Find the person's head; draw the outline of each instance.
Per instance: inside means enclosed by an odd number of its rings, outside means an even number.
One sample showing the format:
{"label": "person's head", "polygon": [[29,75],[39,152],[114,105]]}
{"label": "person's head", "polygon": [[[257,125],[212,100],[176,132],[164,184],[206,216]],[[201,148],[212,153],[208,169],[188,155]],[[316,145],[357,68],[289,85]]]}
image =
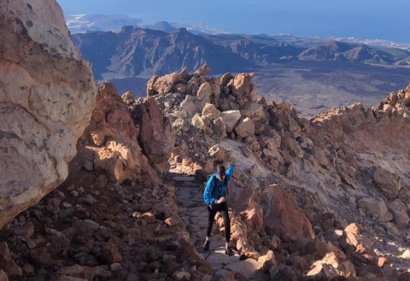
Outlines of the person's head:
{"label": "person's head", "polygon": [[218,164],[217,167],[217,173],[219,177],[219,178],[223,180],[225,177],[225,173],[226,169],[224,165],[222,164]]}

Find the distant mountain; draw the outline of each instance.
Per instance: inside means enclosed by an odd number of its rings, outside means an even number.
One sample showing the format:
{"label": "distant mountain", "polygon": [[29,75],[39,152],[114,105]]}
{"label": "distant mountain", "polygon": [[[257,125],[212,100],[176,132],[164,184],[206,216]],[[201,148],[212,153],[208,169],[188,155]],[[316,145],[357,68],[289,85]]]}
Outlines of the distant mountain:
{"label": "distant mountain", "polygon": [[173,25],[166,21],[161,21],[154,24],[146,24],[142,26],[143,28],[155,30],[162,31],[167,33],[171,33],[177,31],[178,29],[177,27]]}
{"label": "distant mountain", "polygon": [[71,38],[81,51],[84,57],[92,62],[94,74],[97,79],[116,79],[134,76],[148,77],[154,74],[163,74],[185,68],[192,71],[205,63],[212,65],[213,73],[233,72],[248,69],[254,66],[253,62],[246,59],[240,55],[223,46],[219,45],[204,37],[193,34],[182,28],[172,33],[134,27],[124,27],[119,33],[107,32],[91,32],[83,34],[74,34]]}
{"label": "distant mountain", "polygon": [[353,43],[364,44],[370,46],[376,47],[393,48],[406,50],[410,51],[410,43],[400,43],[392,41],[379,39],[364,39],[352,37],[334,37],[336,38],[332,38],[337,41]]}
{"label": "distant mountain", "polygon": [[[391,53],[362,44],[349,43],[334,41],[330,41],[321,45],[306,49],[298,55],[298,59],[308,61],[349,61],[353,62],[366,63],[385,64],[387,65],[395,63],[397,61],[397,57]],[[410,52],[407,52],[407,58],[410,54]]]}
{"label": "distant mountain", "polygon": [[132,18],[125,15],[105,15],[96,14],[92,15],[82,14],[76,15],[71,15],[66,18],[66,22],[67,26],[72,34],[79,33],[83,33],[93,31],[119,31],[124,26],[137,26],[143,23],[141,19]]}
{"label": "distant mountain", "polygon": [[162,74],[186,68],[191,72],[205,63],[211,65],[214,74],[224,73],[229,71],[233,72],[244,71],[287,61],[306,61],[317,62],[330,61],[385,65],[398,65],[403,66],[410,65],[410,52],[402,49],[372,47],[362,44],[341,42],[333,40],[329,41],[322,41],[315,39],[304,39],[290,36],[274,37],[266,35],[232,34],[194,34],[183,28],[178,29],[168,22],[159,22],[151,27],[157,30],[138,27],[123,27],[120,32],[90,32],[72,35],[72,39],[81,51],[84,57],[92,62],[95,77],[102,80],[119,79],[130,77],[148,77],[154,74]]}
{"label": "distant mountain", "polygon": [[140,27],[142,28],[156,30],[171,33],[176,31],[180,28],[185,28],[190,32],[194,34],[217,34],[224,33],[220,30],[211,28],[204,24],[198,23],[190,23],[184,24],[176,23],[172,23],[165,21],[161,21],[154,23],[147,23],[137,18],[133,18],[126,15],[108,14],[78,14],[67,16],[66,23],[72,35],[73,34],[97,31],[111,31],[116,32],[120,31],[122,27],[127,26]]}

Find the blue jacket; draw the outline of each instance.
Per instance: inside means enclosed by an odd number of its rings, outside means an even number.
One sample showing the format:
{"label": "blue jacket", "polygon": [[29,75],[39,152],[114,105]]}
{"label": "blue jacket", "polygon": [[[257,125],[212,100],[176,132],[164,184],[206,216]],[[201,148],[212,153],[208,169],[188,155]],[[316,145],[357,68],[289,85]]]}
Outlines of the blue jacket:
{"label": "blue jacket", "polygon": [[[215,172],[208,180],[203,195],[203,199],[206,205],[212,205],[215,201],[222,197],[226,196],[227,192],[227,186],[225,186],[224,181],[220,181],[217,177],[217,175]],[[234,166],[232,165],[231,164],[225,172],[226,178],[226,183],[228,184],[233,174],[234,170]],[[216,184],[215,186],[215,182],[216,180]]]}

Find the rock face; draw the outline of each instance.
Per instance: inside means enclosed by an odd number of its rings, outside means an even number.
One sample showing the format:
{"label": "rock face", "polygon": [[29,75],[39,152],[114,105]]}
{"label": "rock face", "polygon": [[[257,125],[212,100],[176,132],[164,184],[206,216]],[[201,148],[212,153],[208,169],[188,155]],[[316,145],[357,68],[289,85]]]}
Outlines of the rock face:
{"label": "rock face", "polygon": [[79,152],[77,157],[82,166],[87,167],[87,163],[91,163],[91,167],[86,170],[94,170],[107,173],[113,181],[121,183],[127,180],[135,180],[140,177],[142,173],[150,170],[147,157],[143,154],[142,150],[138,143],[138,139],[140,134],[140,127],[135,125],[127,106],[120,98],[115,88],[112,84],[101,84],[98,88],[98,93],[95,108],[92,114],[91,122],[78,142],[78,148]]}
{"label": "rock face", "polygon": [[103,172],[109,175],[110,180],[122,184],[125,180],[134,181],[140,179],[145,175],[149,175],[155,181],[159,180],[157,172],[162,173],[168,170],[168,159],[175,142],[175,137],[171,130],[169,119],[164,116],[153,98],[135,100],[130,94],[123,95],[121,99],[112,83],[103,83],[99,85],[97,98],[91,121],[78,142],[77,148],[79,152],[71,165],[72,169],[71,174],[82,168],[89,171]]}
{"label": "rock face", "polygon": [[2,37],[0,44],[0,166],[1,173],[0,184],[0,228],[21,211],[34,204],[46,194],[63,182],[68,172],[68,162],[76,155],[76,142],[89,122],[92,109],[95,101],[96,87],[88,64],[82,60],[78,52],[70,41],[62,12],[55,1],[38,1],[7,0],[0,3],[0,30]]}
{"label": "rock face", "polygon": [[168,158],[175,144],[175,136],[172,130],[171,124],[168,118],[166,118],[153,98],[148,98],[137,103],[133,108],[132,115],[136,124],[140,126],[140,133],[139,140],[145,154],[156,169],[162,173],[168,172],[169,167],[168,162]]}

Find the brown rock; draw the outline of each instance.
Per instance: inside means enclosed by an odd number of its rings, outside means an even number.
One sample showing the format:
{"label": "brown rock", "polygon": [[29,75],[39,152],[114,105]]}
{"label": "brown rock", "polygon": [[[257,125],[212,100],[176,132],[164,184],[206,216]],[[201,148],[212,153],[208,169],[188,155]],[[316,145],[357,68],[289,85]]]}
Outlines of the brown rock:
{"label": "brown rock", "polygon": [[31,222],[27,222],[26,224],[22,225],[17,225],[13,227],[13,231],[15,235],[22,237],[25,239],[28,239],[33,235],[34,231],[34,224]]}
{"label": "brown rock", "polygon": [[43,0],[30,2],[31,9],[27,9],[27,2],[20,0],[14,1],[1,1],[0,6],[0,31],[2,38],[0,45],[2,66],[0,72],[0,130],[2,134],[0,141],[0,170],[2,175],[0,179],[0,228],[19,213],[38,202],[42,197],[54,189],[65,180],[68,174],[68,164],[76,154],[75,144],[89,122],[96,95],[96,87],[88,63],[82,60],[78,51],[70,40],[62,11],[56,2]]}
{"label": "brown rock", "polygon": [[175,279],[173,280],[187,280],[185,281],[191,280],[191,273],[190,273],[186,271],[178,271],[176,272],[171,276]]}
{"label": "brown rock", "polygon": [[387,262],[387,258],[385,257],[379,257],[377,263],[377,264],[379,267],[383,267],[386,263]]}
{"label": "brown rock", "polygon": [[147,96],[153,96],[159,93],[156,92],[156,90],[155,84],[156,80],[160,77],[158,76],[153,76],[148,80],[147,85]]}
{"label": "brown rock", "polygon": [[212,120],[214,120],[221,116],[221,112],[216,108],[214,104],[207,103],[203,108],[202,112],[202,116],[204,116]]}
{"label": "brown rock", "polygon": [[378,220],[382,222],[386,222],[392,220],[393,216],[392,215],[388,210],[386,205],[383,199],[379,198],[375,198],[367,197],[368,198],[363,198],[358,201],[358,206],[363,209],[367,214],[375,217],[379,219]]}
{"label": "brown rock", "polygon": [[328,279],[336,278],[339,276],[346,277],[346,278],[355,276],[356,272],[353,264],[349,261],[345,261],[340,257],[338,257],[334,252],[326,254],[324,258],[318,261],[314,262],[310,270],[306,275],[311,276],[319,275],[321,273]]}
{"label": "brown rock", "polygon": [[393,215],[393,217],[394,221],[399,228],[405,228],[408,226],[410,219],[407,213],[407,209],[405,205],[398,199],[396,199],[396,200],[389,204],[389,208]]}
{"label": "brown rock", "polygon": [[138,139],[139,129],[135,126],[127,107],[118,95],[115,87],[111,84],[100,84],[98,90],[98,94],[95,108],[93,112],[90,124],[85,131],[78,144],[79,155],[77,161],[90,161],[86,158],[90,156],[94,159],[94,169],[98,171],[105,171],[113,181],[122,182],[126,180],[135,180],[144,171],[148,170],[148,160],[142,153],[141,149],[135,140]]}
{"label": "brown rock", "polygon": [[193,126],[201,130],[201,131],[205,131],[207,126],[205,122],[197,112],[192,118],[191,122]]}
{"label": "brown rock", "polygon": [[156,219],[154,215],[152,213],[148,212],[147,212],[143,214],[142,214],[140,218],[149,224],[151,224],[155,223]]}
{"label": "brown rock", "polygon": [[222,112],[221,116],[226,127],[228,133],[232,132],[241,117],[240,111],[238,110],[228,110],[230,111],[226,111]]}
{"label": "brown rock", "polygon": [[0,242],[0,268],[5,271],[6,274],[11,277],[17,277],[22,276],[22,271],[20,267],[16,264],[11,255],[11,253],[6,242]]}
{"label": "brown rock", "polygon": [[203,82],[205,83],[202,83],[197,92],[197,96],[198,100],[202,102],[204,104],[209,102],[210,101],[210,97],[212,93],[211,90],[211,85],[207,82]]}
{"label": "brown rock", "polygon": [[248,259],[243,261],[239,261],[235,263],[231,263],[226,266],[225,265],[225,269],[228,269],[241,275],[245,278],[248,279],[250,276],[261,268],[261,266],[256,260],[252,259]]}
{"label": "brown rock", "polygon": [[255,74],[251,73],[242,73],[235,76],[233,84],[235,89],[235,93],[240,97],[246,96],[250,94],[253,88],[253,85],[252,80]]}
{"label": "brown rock", "polygon": [[101,254],[100,256],[102,260],[108,264],[117,263],[121,263],[123,259],[122,256],[119,251],[117,246],[114,243],[110,242],[106,242],[108,243],[104,243],[101,249]]}
{"label": "brown rock", "polygon": [[382,193],[389,199],[393,199],[397,198],[400,187],[399,180],[396,176],[386,170],[385,170],[381,168],[377,168],[374,173],[374,181],[376,185],[377,186],[381,189]]}
{"label": "brown rock", "polygon": [[208,151],[209,156],[217,160],[223,161],[226,162],[226,161],[230,161],[231,157],[231,152],[220,145],[219,144],[215,144],[217,145],[212,146]]}
{"label": "brown rock", "polygon": [[151,77],[149,81],[147,83],[147,94],[148,98],[150,96],[163,95],[169,92],[173,89],[175,84],[184,78],[185,78],[186,73],[182,72],[178,73],[174,72],[160,77],[156,76]]}
{"label": "brown rock", "polygon": [[235,280],[235,276],[233,272],[231,271],[226,270],[222,269],[220,269],[215,272],[215,274],[216,280],[221,281],[233,281]]}
{"label": "brown rock", "polygon": [[264,189],[259,200],[261,206],[263,206],[264,220],[266,227],[274,229],[274,231],[282,236],[286,234],[290,234],[296,238],[303,239],[314,236],[311,223],[303,213],[297,206],[298,206],[295,199],[291,193],[285,191],[277,185],[270,185]]}
{"label": "brown rock", "polygon": [[247,225],[253,230],[257,232],[262,232],[264,228],[263,212],[262,208],[258,206],[252,209],[241,212],[241,216],[244,220]]}
{"label": "brown rock", "polygon": [[175,227],[173,226],[181,225],[182,223],[178,217],[172,216],[165,219],[164,223],[170,227]]}
{"label": "brown rock", "polygon": [[222,117],[219,117],[213,121],[213,125],[212,127],[213,131],[216,136],[221,137],[223,138],[227,136],[226,130],[226,126],[224,122]]}
{"label": "brown rock", "polygon": [[168,159],[175,144],[175,135],[172,130],[171,124],[168,118],[164,116],[157,104],[153,98],[150,98],[137,105],[133,112],[134,120],[141,127],[140,140],[144,153],[154,165],[161,173],[168,171]]}
{"label": "brown rock", "polygon": [[55,262],[55,260],[53,260],[50,250],[45,247],[42,247],[32,250],[30,253],[31,258],[35,264],[36,264],[39,266],[49,266],[54,264]]}
{"label": "brown rock", "polygon": [[255,132],[255,124],[249,117],[246,118],[236,126],[235,131],[241,138],[245,138],[251,136],[253,136]]}
{"label": "brown rock", "polygon": [[[70,266],[64,267],[58,270],[56,274],[60,278],[64,276],[64,277],[68,277],[79,278],[83,280],[93,280],[94,276],[94,272],[92,268],[87,266],[82,266],[77,264],[77,265]],[[69,280],[71,279],[66,279]]]}
{"label": "brown rock", "polygon": [[247,103],[244,108],[245,109],[241,110],[241,115],[245,117],[253,118],[257,119],[261,119],[265,118],[265,115],[264,110],[262,105],[254,102],[250,103]]}
{"label": "brown rock", "polygon": [[104,278],[110,278],[112,275],[110,270],[106,267],[108,266],[97,266],[93,268],[94,275],[97,277]]}
{"label": "brown rock", "polygon": [[261,267],[266,268],[266,267],[269,268],[273,265],[276,264],[275,258],[274,254],[272,250],[270,250],[264,255],[259,257],[258,259],[258,263],[259,263]]}
{"label": "brown rock", "polygon": [[0,268],[0,281],[9,281],[7,274],[2,270]]}
{"label": "brown rock", "polygon": [[408,107],[410,107],[410,90],[408,90],[405,94],[405,96],[403,100],[403,104]]}
{"label": "brown rock", "polygon": [[200,76],[204,76],[208,75],[208,74],[211,70],[211,69],[208,64],[206,64],[202,65],[199,69],[197,69],[194,73]]}
{"label": "brown rock", "polygon": [[27,263],[23,266],[23,271],[27,274],[32,275],[35,271],[34,267],[31,264]]}
{"label": "brown rock", "polygon": [[197,108],[194,102],[194,97],[189,95],[187,95],[180,105],[181,112],[183,112],[185,118],[186,117],[190,117],[194,115],[197,111]]}
{"label": "brown rock", "polygon": [[128,105],[133,103],[135,102],[135,98],[132,92],[128,91],[124,93],[121,97],[121,99],[122,99],[124,103],[128,104]]}
{"label": "brown rock", "polygon": [[187,85],[184,83],[177,83],[174,87],[176,90],[177,91],[182,94],[183,94],[187,92]]}

